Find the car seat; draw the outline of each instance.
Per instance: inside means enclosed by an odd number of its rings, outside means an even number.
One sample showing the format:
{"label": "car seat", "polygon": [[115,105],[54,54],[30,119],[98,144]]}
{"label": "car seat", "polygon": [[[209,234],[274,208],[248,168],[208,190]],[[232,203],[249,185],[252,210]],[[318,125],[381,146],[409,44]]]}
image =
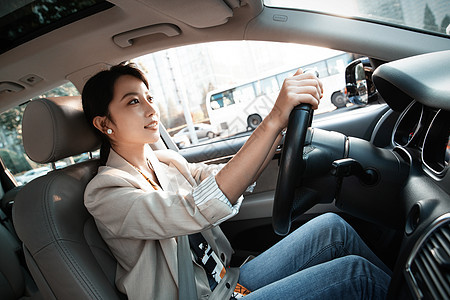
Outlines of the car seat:
{"label": "car seat", "polygon": [[34,282],[26,270],[22,267],[19,255],[21,254],[21,246],[19,242],[9,230],[2,224],[0,224],[0,291],[1,299],[6,300],[25,299],[36,300],[42,298]]}
{"label": "car seat", "polygon": [[[18,235],[23,243],[25,258],[31,273],[42,295],[46,299],[127,299],[115,287],[116,260],[101,237],[93,219],[84,206],[84,191],[87,184],[97,172],[98,160],[90,160],[52,171],[41,177],[35,179],[24,186],[17,195],[13,209],[13,221]],[[38,163],[54,163],[58,160],[98,149],[100,141],[86,121],[82,110],[80,97],[61,97],[33,100],[27,106],[24,113],[22,126],[24,147],[29,158]]]}

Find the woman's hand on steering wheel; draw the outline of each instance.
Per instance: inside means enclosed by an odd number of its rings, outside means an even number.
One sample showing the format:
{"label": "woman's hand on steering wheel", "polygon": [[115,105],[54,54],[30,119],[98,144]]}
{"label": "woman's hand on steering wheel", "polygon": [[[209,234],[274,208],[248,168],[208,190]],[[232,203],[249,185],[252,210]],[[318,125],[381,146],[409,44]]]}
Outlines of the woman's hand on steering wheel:
{"label": "woman's hand on steering wheel", "polygon": [[313,109],[317,109],[323,94],[323,86],[321,81],[312,73],[304,73],[302,69],[298,69],[296,73],[292,77],[286,78],[283,84],[278,97],[271,112],[276,118],[279,123],[280,131],[287,126],[291,111],[298,105],[302,104],[310,104]]}
{"label": "woman's hand on steering wheel", "polygon": [[303,148],[307,129],[310,125],[312,118],[312,109],[316,109],[323,95],[323,87],[321,81],[314,75],[310,73],[303,73],[300,68],[292,77],[285,80],[282,89],[274,107],[274,112],[279,112],[280,121],[287,127],[286,137],[284,143],[277,183],[273,208],[273,226],[276,233],[280,235],[286,235],[290,229],[291,221],[297,216],[315,204],[307,200],[301,199],[295,199],[295,189],[304,172],[305,165],[303,162]]}

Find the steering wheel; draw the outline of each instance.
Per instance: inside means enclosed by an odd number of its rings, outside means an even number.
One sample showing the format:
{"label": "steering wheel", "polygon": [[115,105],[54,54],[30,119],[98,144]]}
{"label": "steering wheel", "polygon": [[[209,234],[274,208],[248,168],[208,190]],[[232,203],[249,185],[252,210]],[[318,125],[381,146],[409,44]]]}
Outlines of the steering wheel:
{"label": "steering wheel", "polygon": [[305,163],[303,159],[303,151],[307,130],[311,124],[313,112],[310,104],[300,104],[294,108],[290,115],[286,134],[280,161],[280,167],[277,182],[273,207],[273,215],[272,213],[274,231],[279,235],[285,235],[290,231],[291,221],[311,207],[309,201],[295,196],[295,188],[300,181],[305,169]]}

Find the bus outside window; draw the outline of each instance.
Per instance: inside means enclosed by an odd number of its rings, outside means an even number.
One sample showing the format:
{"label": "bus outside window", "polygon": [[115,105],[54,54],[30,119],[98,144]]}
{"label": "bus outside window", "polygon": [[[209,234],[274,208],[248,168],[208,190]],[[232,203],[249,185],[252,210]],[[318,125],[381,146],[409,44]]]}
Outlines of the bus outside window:
{"label": "bus outside window", "polygon": [[[206,97],[206,106],[211,124],[221,131],[221,136],[232,136],[237,134],[255,129],[272,108],[284,80],[295,73],[297,69],[292,69],[249,82],[224,89],[209,92]],[[317,71],[321,80],[326,88],[321,104],[315,113],[317,114],[330,111],[347,105],[347,99],[343,93],[345,86],[345,67],[354,57],[350,54],[345,53],[336,56],[327,58],[301,67],[303,70],[310,69]]]}

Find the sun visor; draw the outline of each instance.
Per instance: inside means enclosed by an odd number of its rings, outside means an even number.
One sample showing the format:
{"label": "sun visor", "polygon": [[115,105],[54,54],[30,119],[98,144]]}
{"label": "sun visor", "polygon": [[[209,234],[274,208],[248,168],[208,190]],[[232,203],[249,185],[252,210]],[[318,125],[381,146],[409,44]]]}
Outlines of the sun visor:
{"label": "sun visor", "polygon": [[184,0],[140,0],[140,2],[164,14],[174,18],[186,24],[196,28],[206,28],[221,25],[227,23],[229,19],[233,16],[233,12],[229,5],[234,8],[240,3],[233,1],[211,0],[206,1],[204,0],[192,0],[188,1]]}

